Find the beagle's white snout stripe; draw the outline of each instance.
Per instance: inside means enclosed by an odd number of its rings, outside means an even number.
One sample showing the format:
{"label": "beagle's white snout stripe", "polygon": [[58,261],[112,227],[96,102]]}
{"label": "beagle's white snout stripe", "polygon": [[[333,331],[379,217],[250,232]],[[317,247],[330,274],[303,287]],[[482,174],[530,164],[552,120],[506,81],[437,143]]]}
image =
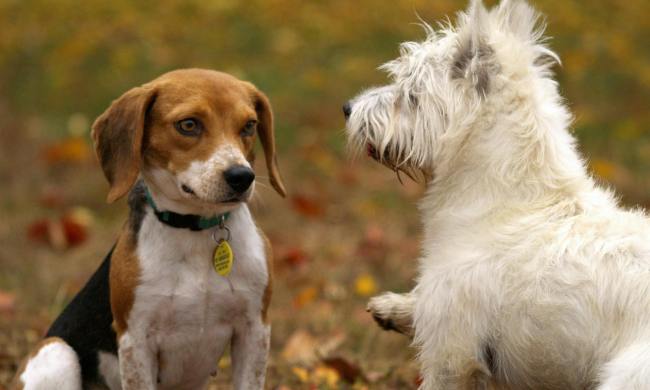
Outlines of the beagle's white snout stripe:
{"label": "beagle's white snout stripe", "polygon": [[[242,153],[240,149],[228,143],[218,146],[212,155],[205,161],[193,161],[188,168],[178,174],[178,182],[186,184],[199,198],[209,200],[225,200],[235,195],[226,181],[224,177],[224,172],[234,166],[243,166],[251,168],[251,165]],[[254,181],[244,196],[247,200],[254,191]]]}

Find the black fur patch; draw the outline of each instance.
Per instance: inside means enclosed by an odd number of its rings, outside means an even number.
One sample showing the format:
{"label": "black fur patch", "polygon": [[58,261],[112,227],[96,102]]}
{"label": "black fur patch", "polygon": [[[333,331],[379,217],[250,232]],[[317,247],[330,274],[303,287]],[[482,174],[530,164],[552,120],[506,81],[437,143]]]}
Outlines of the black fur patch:
{"label": "black fur patch", "polygon": [[497,361],[496,352],[490,344],[485,344],[483,350],[483,356],[486,364],[490,372],[494,376],[497,372]]}
{"label": "black fur patch", "polygon": [[142,222],[146,213],[146,188],[144,183],[142,180],[138,180],[130,192],[128,197],[129,215],[129,225],[130,231],[133,236],[133,242],[137,242],[137,238]]}
{"label": "black fur patch", "polygon": [[56,336],[66,341],[76,352],[80,361],[84,388],[91,384],[104,382],[98,371],[98,355],[100,351],[117,354],[117,346],[116,335],[112,327],[113,320],[110,303],[109,276],[111,258],[113,250],[112,248],[102,263],[87,283],[68,305],[54,322],[48,331],[46,337]]}
{"label": "black fur patch", "polygon": [[[475,87],[479,95],[486,96],[489,91],[490,74],[496,73],[496,68],[493,60],[494,52],[490,46],[482,42],[478,44],[478,49],[474,48],[469,44],[461,46],[458,53],[455,58],[452,73],[452,78],[471,78],[475,79]],[[467,73],[467,69],[474,60],[478,62],[477,68],[473,75]]]}
{"label": "black fur patch", "polygon": [[411,92],[408,95],[408,99],[410,107],[413,108],[417,107],[419,102],[419,98],[418,97],[415,93]]}

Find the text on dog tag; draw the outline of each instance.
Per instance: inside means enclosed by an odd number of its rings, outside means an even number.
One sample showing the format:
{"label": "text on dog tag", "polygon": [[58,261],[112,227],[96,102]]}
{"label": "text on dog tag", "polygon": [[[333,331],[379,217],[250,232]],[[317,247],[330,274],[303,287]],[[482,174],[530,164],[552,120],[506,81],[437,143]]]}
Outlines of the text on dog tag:
{"label": "text on dog tag", "polygon": [[223,276],[227,276],[231,272],[233,263],[233,253],[231,248],[227,241],[222,239],[218,243],[214,251],[213,258],[213,264],[215,271],[219,274]]}

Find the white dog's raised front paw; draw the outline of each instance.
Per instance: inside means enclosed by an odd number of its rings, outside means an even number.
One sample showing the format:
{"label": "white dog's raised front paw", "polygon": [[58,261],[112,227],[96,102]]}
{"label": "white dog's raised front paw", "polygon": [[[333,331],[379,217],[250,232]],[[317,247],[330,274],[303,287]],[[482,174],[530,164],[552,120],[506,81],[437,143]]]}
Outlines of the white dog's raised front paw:
{"label": "white dog's raised front paw", "polygon": [[367,311],[371,313],[377,324],[385,330],[392,330],[410,336],[414,335],[412,330],[414,298],[411,294],[399,294],[388,292],[371,298],[367,306]]}

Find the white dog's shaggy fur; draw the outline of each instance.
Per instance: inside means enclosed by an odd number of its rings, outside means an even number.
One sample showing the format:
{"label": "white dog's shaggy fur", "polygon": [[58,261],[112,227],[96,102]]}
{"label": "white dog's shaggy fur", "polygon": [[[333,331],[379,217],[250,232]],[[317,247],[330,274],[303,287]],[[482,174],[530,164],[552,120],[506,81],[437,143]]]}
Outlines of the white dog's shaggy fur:
{"label": "white dog's shaggy fur", "polygon": [[442,25],[439,32],[427,27],[428,37],[423,43],[403,43],[400,58],[383,66],[395,81],[390,85],[369,90],[352,100],[347,126],[350,142],[393,169],[425,175],[428,190],[421,204],[425,235],[417,285],[408,295],[389,294],[374,298],[368,306],[375,316],[396,329],[413,333],[423,377],[422,389],[481,388],[491,386],[513,389],[650,389],[650,221],[642,210],[622,210],[613,194],[594,183],[575,147],[569,128],[571,118],[562,102],[550,69],[559,58],[545,46],[537,14],[525,2],[512,0],[487,11],[479,1],[474,1],[455,26]]}

